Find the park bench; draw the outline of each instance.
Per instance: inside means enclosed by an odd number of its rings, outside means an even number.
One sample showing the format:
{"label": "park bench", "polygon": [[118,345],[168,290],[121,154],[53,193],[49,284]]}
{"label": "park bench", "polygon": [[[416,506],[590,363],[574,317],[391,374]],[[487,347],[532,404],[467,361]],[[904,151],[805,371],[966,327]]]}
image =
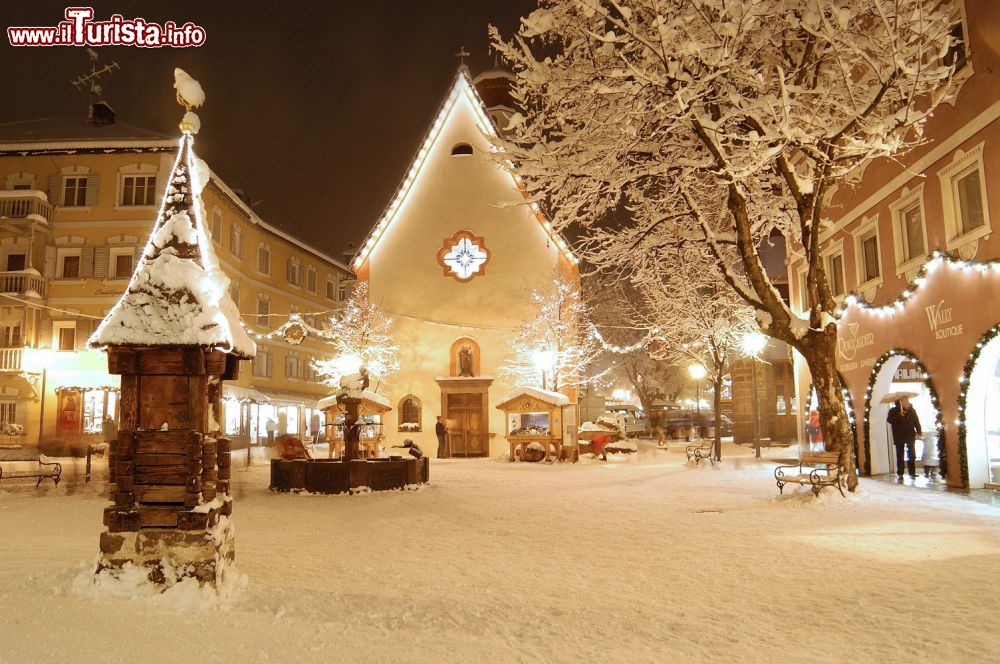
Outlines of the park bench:
{"label": "park bench", "polygon": [[714,446],[714,441],[710,440],[703,440],[697,445],[690,445],[685,448],[685,452],[688,461],[694,460],[697,467],[702,459],[708,459],[713,466],[715,460],[713,456]]}
{"label": "park bench", "polygon": [[798,464],[777,466],[774,473],[779,493],[783,493],[784,484],[794,483],[810,487],[817,497],[825,486],[835,486],[844,497],[843,486],[845,479],[842,475],[843,452],[818,452],[802,451]]}
{"label": "park bench", "polygon": [[[0,480],[16,478],[37,478],[36,490],[43,480],[47,478],[52,480],[57,486],[61,478],[62,466],[58,463],[44,461],[42,455],[36,452],[21,450],[1,450],[0,455]],[[38,462],[38,467],[27,470],[5,470],[3,464],[7,462],[23,462],[26,461],[34,461]]]}

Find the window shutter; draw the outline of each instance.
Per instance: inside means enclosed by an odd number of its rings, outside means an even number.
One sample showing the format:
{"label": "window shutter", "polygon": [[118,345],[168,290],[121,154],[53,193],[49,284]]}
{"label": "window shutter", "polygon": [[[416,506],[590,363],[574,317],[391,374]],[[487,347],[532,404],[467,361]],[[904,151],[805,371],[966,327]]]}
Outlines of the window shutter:
{"label": "window shutter", "polygon": [[44,276],[47,278],[54,278],[56,274],[57,249],[53,246],[45,246]]}
{"label": "window shutter", "polygon": [[141,257],[142,257],[145,245],[136,245],[133,250],[133,266],[137,266]]}
{"label": "window shutter", "polygon": [[269,351],[266,355],[266,376],[270,379],[273,375],[273,356]]}
{"label": "window shutter", "polygon": [[94,249],[93,270],[93,277],[100,279],[104,279],[108,277],[109,257],[109,247],[98,247]]}
{"label": "window shutter", "polygon": [[90,319],[78,318],[76,321],[76,350],[86,350],[86,344],[90,334]]}
{"label": "window shutter", "polygon": [[14,423],[19,425],[22,427],[27,428],[27,417],[28,403],[27,399],[17,399],[15,403],[15,414]]}
{"label": "window shutter", "polygon": [[63,206],[63,177],[60,175],[53,175],[48,177],[48,198],[50,203],[56,206]]}
{"label": "window shutter", "polygon": [[83,246],[81,250],[80,271],[81,278],[93,278],[95,270],[95,247],[89,246]]}
{"label": "window shutter", "polygon": [[98,202],[99,188],[99,175],[89,175],[87,178],[85,205],[90,206],[96,205]]}
{"label": "window shutter", "polygon": [[53,341],[52,336],[52,320],[49,318],[43,318],[41,321],[39,339],[39,344],[42,345],[49,344]]}

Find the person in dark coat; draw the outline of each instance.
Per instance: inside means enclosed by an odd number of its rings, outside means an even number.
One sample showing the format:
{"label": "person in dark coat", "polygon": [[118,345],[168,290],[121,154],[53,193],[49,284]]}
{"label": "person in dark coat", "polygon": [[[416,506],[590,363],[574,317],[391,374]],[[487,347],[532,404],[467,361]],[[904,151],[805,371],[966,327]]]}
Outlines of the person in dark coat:
{"label": "person in dark coat", "polygon": [[438,449],[437,458],[444,458],[446,454],[446,428],[442,420],[441,416],[438,416],[435,427],[435,431],[438,441]]}
{"label": "person in dark coat", "polygon": [[921,425],[917,415],[908,398],[902,397],[889,411],[887,421],[891,426],[896,456],[896,468],[898,477],[903,478],[904,446],[906,453],[906,463],[909,476],[915,479],[915,438],[921,431]]}

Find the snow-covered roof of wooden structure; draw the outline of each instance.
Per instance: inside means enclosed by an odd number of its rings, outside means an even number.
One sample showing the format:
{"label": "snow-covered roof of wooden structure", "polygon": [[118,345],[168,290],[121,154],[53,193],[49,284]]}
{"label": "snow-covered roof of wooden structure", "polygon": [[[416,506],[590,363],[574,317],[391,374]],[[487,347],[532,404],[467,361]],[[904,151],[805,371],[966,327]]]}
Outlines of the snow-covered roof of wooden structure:
{"label": "snow-covered roof of wooden structure", "polygon": [[[359,398],[361,401],[361,411],[364,413],[382,413],[392,410],[389,399],[385,396],[369,390],[365,390],[356,394],[350,394],[354,398]],[[338,394],[331,394],[321,399],[318,403],[319,409],[324,410],[338,404],[337,400]]]}
{"label": "snow-covered roof of wooden structure", "polygon": [[[463,64],[459,69],[448,93],[437,112],[435,119],[391,201],[353,259],[351,267],[357,272],[368,258],[404,206],[404,202],[410,194],[427,157],[456,106],[461,103],[469,104],[479,129],[490,141],[498,138],[498,131],[475,87],[468,69]],[[563,237],[553,229],[552,224],[541,211],[537,203],[530,202],[532,212],[551,240],[563,253],[570,263],[577,264],[578,260]],[[509,168],[504,169],[513,180],[512,185],[526,195],[519,177]]]}
{"label": "snow-covered roof of wooden structure", "polygon": [[569,397],[559,392],[550,391],[530,386],[521,386],[512,390],[501,397],[497,408],[502,409],[511,402],[523,397],[529,397],[547,404],[555,406],[563,406],[569,404]]}
{"label": "snow-covered roof of wooden structure", "polygon": [[160,210],[149,239],[123,296],[101,323],[88,342],[93,349],[114,346],[193,346],[219,349],[244,358],[255,355],[255,345],[241,325],[239,313],[228,292],[230,280],[221,269],[205,229],[200,193],[208,178],[208,169],[193,153],[193,134],[188,129],[181,137],[176,159],[167,183]]}

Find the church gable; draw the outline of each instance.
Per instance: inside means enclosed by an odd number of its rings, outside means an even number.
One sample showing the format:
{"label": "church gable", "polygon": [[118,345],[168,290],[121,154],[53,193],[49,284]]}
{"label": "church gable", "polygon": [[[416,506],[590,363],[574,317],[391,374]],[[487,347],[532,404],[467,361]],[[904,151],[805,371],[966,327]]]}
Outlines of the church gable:
{"label": "church gable", "polygon": [[[486,274],[486,266],[503,270],[498,263],[491,263],[494,246],[502,233],[525,248],[544,247],[544,253],[556,254],[545,260],[551,270],[556,262],[577,263],[565,242],[554,232],[535,206],[525,205],[514,175],[497,165],[489,153],[496,130],[466,71],[463,66],[459,71],[430,129],[394,197],[354,259],[353,267],[363,279],[389,261],[406,263],[409,270],[424,273],[430,267],[463,283]],[[428,266],[427,260],[436,260],[437,266]]]}

